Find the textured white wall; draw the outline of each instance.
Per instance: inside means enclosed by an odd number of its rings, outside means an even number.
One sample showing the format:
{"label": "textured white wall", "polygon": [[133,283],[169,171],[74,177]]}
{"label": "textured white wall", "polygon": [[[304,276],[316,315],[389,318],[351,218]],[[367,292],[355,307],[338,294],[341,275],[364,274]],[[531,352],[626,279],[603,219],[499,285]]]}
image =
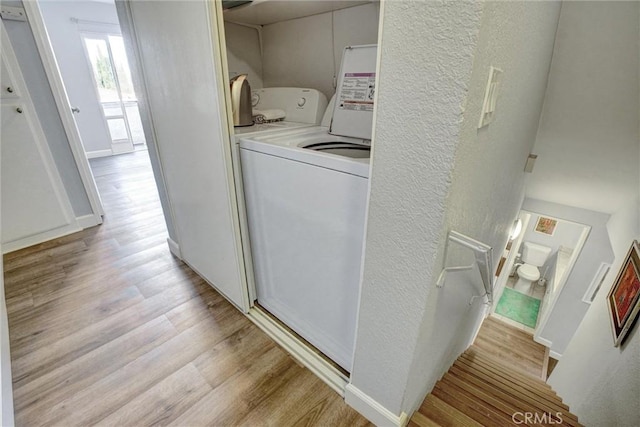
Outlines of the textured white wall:
{"label": "textured white wall", "polygon": [[314,88],[324,93],[329,99],[335,92],[333,77],[338,74],[344,46],[351,45],[375,44],[377,40],[379,9],[378,2],[297,19],[267,25],[263,27],[264,52],[263,59],[263,75],[265,87],[289,86]]}
{"label": "textured white wall", "polygon": [[640,327],[638,323],[630,332],[630,336],[622,348],[614,348],[606,297],[620,268],[633,239],[640,239],[639,215],[640,207],[637,198],[611,217],[608,227],[616,259],[612,267],[613,274],[609,274],[599,293],[586,314],[575,335],[553,372],[548,382],[578,416],[582,424],[596,426],[636,426],[640,417]]}
{"label": "textured white wall", "polygon": [[380,67],[377,85],[377,108],[373,139],[372,168],[361,295],[354,362],[351,378],[352,384],[395,414],[401,414],[419,334],[420,324],[433,288],[434,261],[442,236],[445,207],[455,149],[459,139],[461,110],[467,95],[475,45],[483,6],[474,2],[387,2],[381,11],[383,22],[380,50]]}
{"label": "textured white wall", "polygon": [[259,38],[257,29],[252,28],[228,22],[224,22],[229,74],[230,78],[240,74],[247,74],[252,89],[263,88],[263,78],[262,61]]}
{"label": "textured white wall", "polygon": [[588,237],[564,287],[560,292],[557,302],[550,314],[548,322],[540,333],[540,337],[552,343],[551,350],[559,354],[563,353],[588,309],[589,305],[583,302],[582,298],[602,262],[611,262],[614,258],[607,229],[607,223],[610,218],[609,214],[601,213],[543,201],[526,198],[523,204],[523,209],[534,212],[540,212],[556,218],[564,219],[592,227]]}
{"label": "textured white wall", "polygon": [[[535,138],[560,6],[556,3],[388,2],[383,9],[383,27],[369,212],[359,320],[352,384],[394,412],[410,412],[468,343],[485,310],[479,302],[469,307],[470,296],[481,293],[482,286],[478,277],[452,276],[443,290],[434,288],[440,270],[446,232],[452,228],[501,249],[506,242],[508,230],[523,200],[524,163]],[[479,132],[476,128],[490,64],[505,70],[495,122]],[[451,266],[461,260],[453,256]]]}
{"label": "textured white wall", "polygon": [[91,73],[91,69],[86,58],[83,44],[77,23],[71,21],[72,18],[95,22],[118,24],[118,20],[115,5],[90,1],[39,1],[44,20],[67,91],[72,106],[80,108],[81,112],[75,116],[86,152],[111,150],[111,138],[101,110]]}
{"label": "textured white wall", "polygon": [[[560,7],[558,2],[486,2],[484,8],[467,101],[463,111],[460,141],[456,151],[455,166],[451,174],[451,186],[446,205],[446,220],[442,232],[452,229],[461,232],[488,244],[494,248],[494,271],[512,224],[517,217],[524,194],[524,164],[534,142],[548,76]],[[477,276],[471,285],[465,277],[460,277],[458,283],[452,281],[449,288],[430,296],[422,322],[417,350],[414,357],[404,408],[413,408],[455,359],[469,344],[476,327],[481,321],[483,312],[481,304],[477,300],[471,308],[467,305],[470,295],[483,293]],[[477,127],[490,64],[504,70],[498,99],[495,121],[479,131]],[[441,263],[442,242],[433,273],[438,274]],[[464,265],[464,261],[450,257],[447,265]],[[458,310],[451,310],[446,302],[456,300],[459,305]],[[456,285],[460,295],[454,295]],[[431,291],[435,290],[432,282]]]}
{"label": "textured white wall", "polygon": [[539,155],[534,171],[527,183],[527,197],[603,212],[614,213],[635,194],[637,182],[628,178],[638,171],[637,145],[639,138],[638,113],[639,109],[638,52],[638,11],[640,2],[620,2],[612,1],[576,2],[568,1],[563,4],[545,102],[534,152]]}

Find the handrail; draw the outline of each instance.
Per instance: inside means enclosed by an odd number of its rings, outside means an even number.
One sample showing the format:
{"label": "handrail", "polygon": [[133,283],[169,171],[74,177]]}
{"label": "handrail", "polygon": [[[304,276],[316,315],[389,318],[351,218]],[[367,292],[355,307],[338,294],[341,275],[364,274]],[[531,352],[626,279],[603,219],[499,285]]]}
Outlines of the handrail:
{"label": "handrail", "polygon": [[474,299],[480,297],[487,297],[487,304],[491,305],[493,301],[492,297],[493,285],[493,281],[492,268],[493,264],[492,257],[492,247],[470,237],[456,231],[450,230],[447,236],[443,260],[443,267],[439,277],[436,283],[436,287],[444,287],[446,276],[448,272],[468,270],[473,268],[474,264],[467,266],[446,267],[449,246],[450,242],[454,242],[474,251],[475,260],[480,272],[485,291],[485,295],[473,296],[469,304],[472,304]]}

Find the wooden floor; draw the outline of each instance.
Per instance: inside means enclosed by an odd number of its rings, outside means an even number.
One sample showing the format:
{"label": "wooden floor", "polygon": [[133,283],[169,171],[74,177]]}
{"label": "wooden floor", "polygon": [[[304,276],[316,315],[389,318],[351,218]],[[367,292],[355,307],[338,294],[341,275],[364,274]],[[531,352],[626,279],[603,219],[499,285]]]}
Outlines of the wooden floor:
{"label": "wooden floor", "polygon": [[541,378],[546,371],[546,352],[544,347],[534,342],[532,335],[490,317],[485,321],[473,345],[458,358],[450,369],[436,385],[410,420],[410,427],[451,426],[494,426],[533,425],[542,426],[551,425],[580,426],[577,417],[570,412],[569,408],[555,392]]}
{"label": "wooden floor", "polygon": [[345,404],[339,396],[294,360],[186,266],[171,256],[167,248],[165,226],[145,151],[110,158],[94,159],[91,163],[106,210],[105,222],[102,226],[5,255],[5,284],[9,319],[16,423],[20,426],[54,425],[83,425],[140,426],[153,424],[187,426],[212,425],[296,425],[349,426],[368,425],[367,421]]}

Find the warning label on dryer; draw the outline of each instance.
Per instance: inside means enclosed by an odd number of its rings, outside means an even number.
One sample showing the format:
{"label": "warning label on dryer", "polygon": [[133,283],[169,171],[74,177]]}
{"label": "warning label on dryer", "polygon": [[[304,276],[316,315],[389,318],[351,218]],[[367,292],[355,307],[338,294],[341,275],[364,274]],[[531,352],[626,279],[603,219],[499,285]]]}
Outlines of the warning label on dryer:
{"label": "warning label on dryer", "polygon": [[340,91],[339,108],[346,110],[365,111],[373,111],[375,88],[375,73],[345,73]]}

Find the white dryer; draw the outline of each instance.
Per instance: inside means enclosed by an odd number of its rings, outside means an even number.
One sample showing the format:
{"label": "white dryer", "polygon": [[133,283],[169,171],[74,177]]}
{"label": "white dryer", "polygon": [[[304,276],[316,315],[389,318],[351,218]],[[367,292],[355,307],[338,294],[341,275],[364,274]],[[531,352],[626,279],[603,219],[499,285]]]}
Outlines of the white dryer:
{"label": "white dryer", "polygon": [[[325,116],[325,126],[315,126],[284,134],[249,135],[240,137],[240,153],[258,303],[346,370],[351,371],[354,344],[369,175],[369,155],[375,82],[376,45],[345,48],[335,103]],[[332,127],[326,126],[333,110]]]}
{"label": "white dryer", "polygon": [[327,105],[327,99],[324,94],[314,89],[308,88],[278,87],[257,89],[252,91],[252,107],[254,112],[259,111],[281,111],[285,119],[282,120],[264,123],[257,123],[250,126],[234,127],[234,132],[236,142],[243,136],[271,133],[298,129],[318,125]]}

